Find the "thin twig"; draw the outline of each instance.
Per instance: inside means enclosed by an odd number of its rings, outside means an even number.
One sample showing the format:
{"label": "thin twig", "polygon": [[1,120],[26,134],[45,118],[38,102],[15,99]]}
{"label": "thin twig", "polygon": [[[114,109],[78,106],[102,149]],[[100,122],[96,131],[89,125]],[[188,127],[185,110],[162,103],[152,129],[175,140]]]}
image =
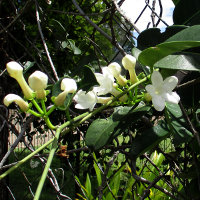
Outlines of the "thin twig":
{"label": "thin twig", "polygon": [[118,5],[117,0],[113,0],[113,2],[117,10],[124,18],[124,19],[128,21],[136,31],[139,35],[140,33],[140,31],[135,24],[127,15]]}
{"label": "thin twig", "polygon": [[52,60],[50,54],[46,43],[44,37],[40,23],[40,19],[38,7],[39,7],[37,1],[38,0],[35,0],[36,16],[38,28],[43,44],[44,48],[45,48],[46,54],[50,64],[51,68],[56,79],[57,80],[59,80],[59,77],[58,76]]}

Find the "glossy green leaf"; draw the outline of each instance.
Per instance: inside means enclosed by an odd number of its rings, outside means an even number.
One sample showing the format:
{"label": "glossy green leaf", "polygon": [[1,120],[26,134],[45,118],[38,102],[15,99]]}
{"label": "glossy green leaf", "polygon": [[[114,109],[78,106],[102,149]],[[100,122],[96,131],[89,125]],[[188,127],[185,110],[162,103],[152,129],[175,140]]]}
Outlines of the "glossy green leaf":
{"label": "glossy green leaf", "polygon": [[183,70],[196,71],[200,71],[200,58],[199,54],[191,53],[186,53],[182,55],[170,55],[160,60],[154,64],[155,67],[168,69]]}
{"label": "glossy green leaf", "polygon": [[200,25],[196,25],[185,29],[177,33],[173,36],[171,37],[163,43],[160,44],[154,47],[151,47],[141,52],[139,56],[139,60],[143,65],[154,66],[154,64],[163,58],[167,56],[183,50],[191,48],[200,46],[200,36],[199,32],[200,30]]}
{"label": "glossy green leaf", "polygon": [[173,42],[168,42],[162,43],[158,45],[155,47],[151,47],[141,52],[139,56],[139,61],[144,65],[150,66],[153,67],[156,62],[169,55],[187,49],[200,46],[200,41],[175,41]]}
{"label": "glossy green leaf", "polygon": [[87,131],[85,139],[86,143],[86,145],[90,147],[91,149],[96,150],[100,149],[111,141],[117,136],[127,129],[131,124],[135,122],[139,119],[147,112],[151,109],[149,108],[151,107],[145,106],[138,108],[128,107],[124,107],[120,106],[122,107],[117,107],[114,112],[109,118],[105,119],[98,119],[92,122]]}
{"label": "glossy green leaf", "polygon": [[89,199],[92,199],[92,192],[91,194],[92,190],[91,182],[90,177],[88,173],[86,177],[85,188],[87,193],[87,197],[88,195]]}
{"label": "glossy green leaf", "polygon": [[176,1],[176,6],[173,13],[173,18],[174,24],[181,24],[192,25],[199,24],[200,22],[200,1],[198,0],[179,0],[178,4]]}
{"label": "glossy green leaf", "polygon": [[168,137],[170,133],[166,123],[165,121],[160,121],[159,124],[143,132],[139,135],[138,134],[134,140],[133,139],[131,150],[131,155],[136,158],[146,152],[150,150],[158,144],[167,137]]}
{"label": "glossy green leaf", "polygon": [[93,86],[97,86],[100,84],[97,81],[97,80],[93,72],[90,67],[86,66],[85,66],[83,67],[82,68],[82,77],[80,82],[78,82],[78,88],[88,92],[88,91],[92,89]]}
{"label": "glossy green leaf", "polygon": [[174,139],[173,141],[175,145],[179,145],[185,142],[189,142],[193,137],[193,134],[187,129],[189,129],[188,124],[187,124],[182,112],[179,105],[178,104],[166,103],[166,107],[168,116],[167,115],[168,120],[168,124],[170,129],[173,133],[173,137]]}

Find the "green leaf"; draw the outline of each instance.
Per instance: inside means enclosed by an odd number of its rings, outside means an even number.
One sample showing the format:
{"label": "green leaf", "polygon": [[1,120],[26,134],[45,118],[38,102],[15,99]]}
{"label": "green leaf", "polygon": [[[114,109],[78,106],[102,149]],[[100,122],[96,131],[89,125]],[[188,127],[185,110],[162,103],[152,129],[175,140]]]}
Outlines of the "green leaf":
{"label": "green leaf", "polygon": [[173,36],[171,37],[163,43],[160,44],[154,47],[149,47],[151,48],[146,49],[140,53],[139,58],[139,62],[140,60],[141,64],[153,67],[156,62],[167,56],[183,50],[191,48],[200,46],[200,35],[199,33],[200,29],[200,25],[196,25],[185,29],[179,32]]}
{"label": "green leaf", "polygon": [[188,126],[186,122],[182,112],[179,105],[178,104],[166,103],[166,107],[168,116],[167,115],[168,120],[168,124],[170,129],[173,133],[174,141],[173,141],[175,145],[179,145],[185,142],[189,142],[193,137],[193,134],[188,130]]}
{"label": "green leaf", "polygon": [[100,84],[98,83],[96,78],[93,72],[90,67],[86,66],[85,65],[82,69],[82,78],[80,82],[78,82],[78,88],[83,90],[87,92],[92,89],[93,86],[96,86]]}
{"label": "green leaf", "polygon": [[91,191],[92,193],[91,188],[91,183],[90,178],[88,173],[86,179],[85,188],[87,193],[87,197],[88,195],[89,199],[92,199],[92,196]]}
{"label": "green leaf", "polygon": [[156,62],[169,55],[187,49],[200,46],[200,41],[175,41],[171,42],[168,42],[162,43],[154,47],[149,47],[151,48],[146,49],[140,53],[139,58],[139,62],[140,60],[141,64],[153,67]]}
{"label": "green leaf", "polygon": [[176,1],[176,6],[173,13],[173,20],[175,24],[181,24],[192,25],[199,24],[200,22],[200,1],[198,0],[179,0],[178,4]]}
{"label": "green leaf", "polygon": [[28,61],[24,64],[24,68],[23,73],[25,74],[28,70],[34,66],[35,62]]}
{"label": "green leaf", "polygon": [[175,6],[176,5],[177,5],[180,0],[172,0]]}
{"label": "green leaf", "polygon": [[70,45],[69,48],[73,51],[75,55],[77,55],[81,54],[81,50],[76,46],[74,40],[70,39],[66,40],[68,41]]}
{"label": "green leaf", "polygon": [[131,124],[135,122],[139,119],[147,112],[150,110],[150,106],[145,106],[138,108],[128,107],[124,107],[123,106],[116,108],[115,111],[109,118],[105,119],[98,119],[92,122],[87,131],[85,139],[86,143],[86,145],[93,149],[93,150],[97,150],[100,149],[111,141],[117,136],[127,129]]}
{"label": "green leaf", "polygon": [[152,149],[153,148],[163,140],[167,137],[168,137],[170,133],[166,123],[165,121],[161,120],[158,125],[155,126],[141,133],[141,135],[137,135],[135,139],[133,140],[131,150],[131,155],[136,158],[146,152]]}
{"label": "green leaf", "polygon": [[161,29],[157,28],[152,28],[145,30],[142,32],[140,34],[137,39],[137,48],[140,48],[138,49],[143,50],[150,47],[155,46],[161,43],[162,43],[175,34],[181,31],[186,28],[187,28],[187,26],[181,25],[175,25],[167,27],[165,31],[163,32],[161,32]]}
{"label": "green leaf", "polygon": [[170,55],[160,60],[154,64],[154,67],[169,69],[180,70],[199,71],[200,71],[200,58],[199,54],[191,53],[185,53],[181,55]]}

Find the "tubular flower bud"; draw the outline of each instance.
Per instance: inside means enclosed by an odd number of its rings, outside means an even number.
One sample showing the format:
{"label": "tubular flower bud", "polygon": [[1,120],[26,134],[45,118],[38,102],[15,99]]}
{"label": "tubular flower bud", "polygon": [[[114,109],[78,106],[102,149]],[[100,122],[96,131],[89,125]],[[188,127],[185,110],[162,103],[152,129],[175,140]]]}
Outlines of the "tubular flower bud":
{"label": "tubular flower bud", "polygon": [[68,78],[64,78],[61,82],[61,90],[63,90],[63,92],[58,95],[55,99],[55,104],[56,106],[60,106],[64,105],[64,102],[68,93],[74,93],[77,89],[77,85],[74,79]]}
{"label": "tubular flower bud", "polygon": [[29,76],[28,82],[31,88],[35,91],[36,95],[36,98],[39,99],[44,99],[46,97],[46,93],[45,90],[47,86],[48,80],[48,76],[44,73],[40,71],[35,71],[34,73]]}
{"label": "tubular flower bud", "polygon": [[135,57],[134,57],[130,55],[125,55],[127,56],[124,56],[122,60],[122,64],[126,70],[127,69],[129,71],[130,79],[131,83],[133,84],[139,81],[138,80],[138,79],[136,75],[135,70],[136,61]]}
{"label": "tubular flower bud", "polygon": [[118,63],[114,62],[109,65],[108,66],[108,67],[113,75],[117,80],[118,82],[121,86],[125,86],[127,82],[126,78],[124,78],[121,74],[121,67]]}
{"label": "tubular flower bud", "polygon": [[21,88],[26,99],[31,99],[33,96],[33,92],[32,90],[28,85],[24,78],[23,73],[23,67],[22,69],[21,65],[14,61],[10,61],[12,62],[7,63],[6,67],[9,74],[12,78],[16,79],[16,80],[19,84]]}
{"label": "tubular flower bud", "polygon": [[22,111],[26,112],[29,108],[29,104],[25,101],[19,96],[14,94],[9,94],[5,96],[3,101],[4,105],[8,106],[12,103],[14,102],[19,106]]}

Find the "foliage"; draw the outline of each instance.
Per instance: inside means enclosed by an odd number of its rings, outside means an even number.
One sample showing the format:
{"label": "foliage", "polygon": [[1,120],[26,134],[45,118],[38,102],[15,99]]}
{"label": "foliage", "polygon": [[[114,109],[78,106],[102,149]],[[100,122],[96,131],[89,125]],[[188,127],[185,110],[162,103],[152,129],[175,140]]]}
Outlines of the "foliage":
{"label": "foliage", "polygon": [[[14,1],[0,2],[1,16],[1,47],[0,52],[2,56],[1,65],[5,66],[10,60],[15,60],[23,66],[23,75],[25,79],[36,70],[42,71],[48,75],[49,85],[40,91],[44,92],[45,97],[41,99],[36,98],[37,91],[30,90],[32,96],[24,98],[19,86],[13,81],[15,75],[9,78],[10,73],[4,72],[3,66],[1,70],[1,78],[3,85],[2,99],[8,109],[1,105],[7,111],[12,109],[16,110],[15,115],[2,114],[3,124],[0,129],[6,128],[18,137],[15,143],[7,153],[3,155],[0,164],[1,173],[0,180],[4,179],[9,176],[11,183],[21,170],[27,182],[30,193],[26,198],[42,199],[43,188],[51,187],[55,191],[53,199],[127,199],[199,199],[199,162],[200,132],[199,81],[199,62],[200,45],[199,32],[200,28],[199,17],[199,1],[174,0],[175,8],[173,12],[174,25],[161,32],[154,22],[157,19],[152,5],[152,22],[154,27],[143,30],[133,42],[132,31],[137,30],[136,25],[128,20],[120,10],[120,6],[123,2],[91,0],[75,1]],[[42,134],[52,134],[53,138],[38,147],[32,146],[33,138],[37,131]],[[14,163],[12,152],[21,141],[29,151],[21,158],[16,154],[17,163]],[[123,84],[119,81],[109,68],[109,64],[119,63]],[[26,170],[30,159],[41,163],[37,169],[37,175],[32,175],[34,169]],[[21,97],[16,100],[6,98],[8,93],[18,93]],[[154,96],[164,101],[164,109],[158,111],[155,105],[162,102],[156,100]],[[59,179],[63,172],[67,182],[69,190],[62,187],[64,179]],[[127,62],[123,61],[127,54],[132,54],[136,58],[137,65],[132,56]],[[134,82],[130,80],[131,72],[138,74]],[[8,194],[21,199],[25,198],[12,193],[12,187]],[[155,70],[159,74],[156,81],[153,77]],[[153,96],[147,93],[147,87],[151,88]],[[71,80],[70,84],[65,85],[64,80]],[[7,157],[12,166],[6,166]],[[127,71],[125,65],[131,65],[131,69]],[[152,87],[157,83],[164,83],[156,87]],[[4,181],[8,189],[9,182]],[[23,86],[22,81],[20,85],[24,93]],[[59,162],[60,168],[54,165]],[[79,91],[84,91],[77,97]],[[19,107],[11,103],[16,102]],[[174,98],[178,101],[173,103]],[[90,110],[84,112],[85,108]],[[81,101],[82,96],[86,97]]]}

